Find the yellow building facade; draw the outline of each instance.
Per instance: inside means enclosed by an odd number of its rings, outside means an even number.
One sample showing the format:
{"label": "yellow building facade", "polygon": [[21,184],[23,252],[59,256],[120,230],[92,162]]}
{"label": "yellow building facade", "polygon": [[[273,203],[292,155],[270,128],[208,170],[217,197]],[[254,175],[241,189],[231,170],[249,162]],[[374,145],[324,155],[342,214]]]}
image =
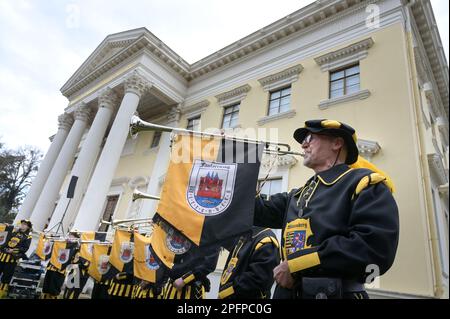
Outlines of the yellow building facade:
{"label": "yellow building facade", "polygon": [[[100,220],[151,217],[158,207],[155,201],[131,201],[135,189],[158,195],[164,181],[170,149],[170,133],[142,132],[133,140],[126,131],[131,116],[136,110],[142,120],[158,124],[202,130],[222,129],[226,134],[274,140],[290,144],[295,151],[301,150],[291,134],[308,119],[335,119],[349,124],[356,129],[360,153],[391,176],[395,184],[395,196],[400,212],[400,241],[394,266],[367,291],[374,298],[448,298],[448,68],[429,1],[406,1],[396,0],[374,1],[331,0],[318,1],[287,16],[193,64],[189,64],[146,29],[142,28],[109,35],[60,90],[70,101],[63,115],[71,118],[60,119],[60,128],[44,161],[48,168],[40,171],[17,219],[28,216],[40,229],[56,227],[63,216],[65,229],[98,230]],[[288,155],[277,159],[274,165],[269,157],[263,160],[260,175],[261,180],[269,173],[269,179],[262,191],[271,194],[301,186],[314,172],[302,166],[301,158]],[[66,194],[75,170],[80,171],[75,197],[69,200]],[[213,286],[217,284],[225,258],[223,254],[212,278]],[[46,184],[58,185],[56,194],[50,196],[52,188]],[[81,123],[76,136],[74,126]],[[215,297],[216,286],[209,296]]]}

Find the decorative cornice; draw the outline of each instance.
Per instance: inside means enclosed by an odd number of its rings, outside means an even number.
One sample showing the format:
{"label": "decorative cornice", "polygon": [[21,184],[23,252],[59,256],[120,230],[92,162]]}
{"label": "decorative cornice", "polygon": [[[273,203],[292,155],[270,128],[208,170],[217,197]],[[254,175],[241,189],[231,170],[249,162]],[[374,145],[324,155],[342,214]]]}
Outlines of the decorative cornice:
{"label": "decorative cornice", "polygon": [[328,108],[329,107],[334,105],[351,101],[356,100],[360,100],[368,98],[370,95],[370,91],[366,89],[365,90],[361,90],[357,92],[350,94],[345,95],[338,97],[325,100],[321,101],[318,106],[319,106],[319,109],[323,110]]}
{"label": "decorative cornice", "polygon": [[124,85],[125,93],[130,92],[134,93],[140,97],[142,96],[145,91],[149,89],[152,85],[148,80],[137,71],[135,70],[125,78]]}
{"label": "decorative cornice", "polygon": [[[278,168],[287,167],[289,168],[295,165],[298,161],[294,156],[288,154],[284,155],[277,156],[274,166],[275,164]],[[261,161],[261,166],[265,171],[269,170],[273,162],[273,161],[270,156],[263,156],[263,157]]]}
{"label": "decorative cornice", "polygon": [[215,96],[216,97],[218,101],[220,106],[226,106],[231,104],[238,103],[244,99],[249,91],[251,90],[251,86],[247,84],[246,84],[232,90],[225,92]]}
{"label": "decorative cornice", "polygon": [[58,129],[69,131],[74,121],[73,117],[70,115],[66,113],[64,113],[58,116]]}
{"label": "decorative cornice", "polygon": [[448,197],[449,191],[449,184],[448,182],[442,185],[438,186],[438,190],[440,194],[447,195]]}
{"label": "decorative cornice", "polygon": [[111,186],[123,186],[127,184],[130,180],[130,178],[128,177],[119,177],[114,179],[113,179],[111,183]]}
{"label": "decorative cornice", "polygon": [[299,64],[282,71],[262,78],[258,80],[263,87],[264,91],[269,91],[277,88],[281,88],[282,86],[286,86],[294,82],[298,79],[300,73],[303,69],[303,65]]}
{"label": "decorative cornice", "polygon": [[275,46],[278,42],[282,41],[296,33],[305,33],[314,28],[326,23],[331,22],[343,16],[365,8],[370,3],[375,3],[380,0],[356,1],[341,0],[343,1],[318,1],[298,10],[279,20],[253,33],[210,55],[193,64],[190,69],[191,76],[188,80],[194,79],[230,63],[234,62],[251,54],[256,51],[261,50],[270,46]]}
{"label": "decorative cornice", "polygon": [[257,124],[260,126],[273,121],[285,118],[291,118],[295,116],[296,115],[296,111],[293,109],[289,110],[284,112],[266,116],[261,118],[257,121]]}
{"label": "decorative cornice", "polygon": [[449,117],[449,75],[447,59],[446,59],[443,47],[430,1],[413,1],[410,6],[413,19],[411,19],[413,28],[416,33],[416,40],[420,48],[423,58],[422,62],[424,63],[426,73],[428,73],[431,81],[436,88],[437,96],[439,97],[440,107],[444,111],[447,118]]}
{"label": "decorative cornice", "polygon": [[207,108],[210,104],[209,100],[204,100],[189,106],[184,106],[180,107],[181,114],[187,114],[197,112],[201,112]]}
{"label": "decorative cornice", "polygon": [[376,155],[381,149],[380,145],[375,141],[366,140],[362,139],[358,139],[357,141],[357,145],[360,155],[370,161],[374,155]]}
{"label": "decorative cornice", "polygon": [[145,176],[135,176],[129,180],[128,185],[131,189],[135,189],[139,187],[147,185],[149,180],[149,177]]}
{"label": "decorative cornice", "polygon": [[350,64],[365,58],[368,54],[368,49],[371,48],[374,43],[373,38],[368,38],[363,40],[338,50],[333,51],[315,58],[314,59],[324,72],[335,68],[343,66],[346,64]]}
{"label": "decorative cornice", "polygon": [[[295,33],[306,32],[310,29],[324,23],[330,22],[342,16],[358,10],[363,10],[367,3],[373,3],[380,0],[375,0],[351,2],[347,0],[336,0],[323,3],[316,2],[298,10],[206,57],[192,64],[188,63],[148,30],[144,28],[130,30],[107,36],[104,40],[64,85],[61,90],[64,96],[68,97],[133,55],[146,51],[188,81],[195,79],[247,56],[268,46],[275,46],[279,42]],[[122,48],[109,56],[111,48]]]}
{"label": "decorative cornice", "polygon": [[439,132],[440,130],[441,136],[446,146],[448,147],[449,143],[449,124],[447,119],[447,121],[442,117],[438,117],[437,119],[436,117],[436,122]]}
{"label": "decorative cornice", "polygon": [[442,157],[436,153],[432,153],[427,155],[429,165],[431,170],[438,179],[438,183],[442,185],[443,184],[448,183],[448,171],[446,172],[445,168],[442,161]]}
{"label": "decorative cornice", "polygon": [[177,107],[172,107],[169,111],[167,115],[167,124],[174,127],[179,126],[176,124],[178,124],[181,114],[181,112],[179,108]]}
{"label": "decorative cornice", "polygon": [[99,108],[103,107],[108,108],[114,111],[118,104],[118,98],[114,91],[109,87],[107,87],[99,93],[98,102]]}

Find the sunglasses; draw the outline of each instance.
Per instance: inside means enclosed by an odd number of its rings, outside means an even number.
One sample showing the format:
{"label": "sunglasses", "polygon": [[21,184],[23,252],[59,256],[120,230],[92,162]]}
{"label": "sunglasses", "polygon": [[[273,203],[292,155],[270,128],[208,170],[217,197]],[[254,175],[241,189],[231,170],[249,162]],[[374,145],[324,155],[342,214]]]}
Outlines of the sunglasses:
{"label": "sunglasses", "polygon": [[316,133],[312,134],[313,133],[308,133],[305,137],[301,143],[301,145],[305,144],[305,143],[309,144],[320,135],[323,136],[332,137],[336,137],[336,136],[329,134],[320,134]]}

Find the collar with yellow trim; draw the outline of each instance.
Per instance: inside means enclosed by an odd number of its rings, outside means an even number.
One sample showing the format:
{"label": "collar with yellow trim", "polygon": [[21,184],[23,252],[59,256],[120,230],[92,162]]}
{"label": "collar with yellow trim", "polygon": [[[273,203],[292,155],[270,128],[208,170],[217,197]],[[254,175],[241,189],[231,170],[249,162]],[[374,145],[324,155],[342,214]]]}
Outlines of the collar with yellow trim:
{"label": "collar with yellow trim", "polygon": [[335,183],[341,178],[354,169],[350,168],[347,164],[339,164],[334,166],[329,169],[316,174],[321,182],[326,185],[331,185]]}

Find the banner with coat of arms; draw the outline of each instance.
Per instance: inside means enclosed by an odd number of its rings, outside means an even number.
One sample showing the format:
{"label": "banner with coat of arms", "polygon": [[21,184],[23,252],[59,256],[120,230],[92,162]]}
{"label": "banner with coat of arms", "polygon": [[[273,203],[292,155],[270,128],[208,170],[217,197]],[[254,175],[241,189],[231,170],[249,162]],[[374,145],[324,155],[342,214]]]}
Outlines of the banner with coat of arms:
{"label": "banner with coat of arms", "polygon": [[[90,242],[95,241],[104,242],[106,238],[106,233],[101,233],[92,231],[90,232],[82,232],[81,235],[81,241],[88,241]],[[81,243],[80,248],[80,258],[84,259],[86,261],[91,261],[92,256],[93,244],[95,243]]]}
{"label": "banner with coat of arms", "polygon": [[53,244],[50,260],[50,263],[55,267],[60,270],[64,270],[70,263],[77,250],[77,243],[73,242],[68,242],[59,240],[55,240]]}
{"label": "banner with coat of arms", "polygon": [[40,259],[44,261],[49,259],[50,258],[53,246],[53,241],[52,241],[43,234],[40,234],[36,250],[36,254]]}
{"label": "banner with coat of arms", "polygon": [[110,257],[111,245],[106,244],[94,243],[92,246],[92,257],[89,266],[88,270],[88,274],[98,282],[103,282],[108,272],[110,271],[111,265],[109,262]]}
{"label": "banner with coat of arms", "polygon": [[160,284],[162,282],[165,268],[159,259],[154,252],[150,245],[151,237],[147,237],[137,233],[134,233],[134,258],[133,262],[134,268],[133,272],[135,277],[148,282],[156,284]]}
{"label": "banner with coat of arms", "polygon": [[254,201],[261,158],[264,146],[260,144],[233,140],[222,138],[179,134],[172,144],[171,159],[161,194],[156,216],[164,220],[197,246],[204,246],[217,243],[225,239],[249,232],[253,223]]}
{"label": "banner with coat of arms", "polygon": [[112,246],[110,261],[111,265],[119,272],[125,272],[131,274],[133,273],[133,266],[134,242],[134,235],[132,231],[118,229],[115,231],[114,238]]}
{"label": "banner with coat of arms", "polygon": [[0,223],[0,248],[6,244],[11,236],[12,233],[14,228],[12,225],[9,225]]}

